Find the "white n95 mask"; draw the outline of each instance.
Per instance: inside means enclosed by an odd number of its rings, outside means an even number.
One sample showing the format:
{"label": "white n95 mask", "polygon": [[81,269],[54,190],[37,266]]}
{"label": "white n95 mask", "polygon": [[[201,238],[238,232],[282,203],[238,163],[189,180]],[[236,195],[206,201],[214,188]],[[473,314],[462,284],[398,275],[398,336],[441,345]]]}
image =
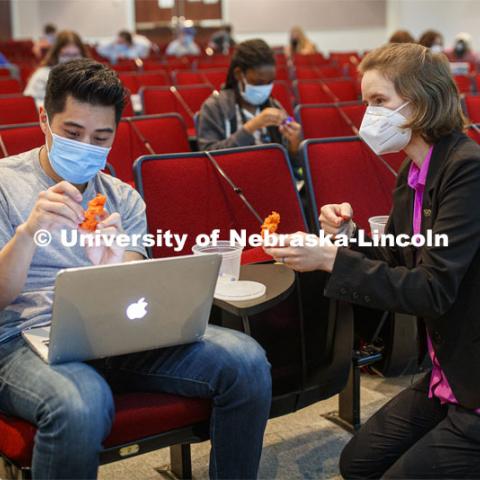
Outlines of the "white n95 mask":
{"label": "white n95 mask", "polygon": [[411,128],[402,128],[409,121],[399,111],[410,102],[406,102],[394,110],[385,107],[369,106],[366,111],[359,131],[359,135],[377,155],[398,152],[407,146],[410,141],[412,133]]}

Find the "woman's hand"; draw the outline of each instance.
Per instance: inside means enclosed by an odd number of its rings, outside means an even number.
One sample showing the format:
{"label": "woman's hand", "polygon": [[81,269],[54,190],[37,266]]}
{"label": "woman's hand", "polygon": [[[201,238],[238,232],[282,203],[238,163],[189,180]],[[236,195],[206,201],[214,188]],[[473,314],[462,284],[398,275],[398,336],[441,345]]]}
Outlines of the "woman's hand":
{"label": "woman's hand", "polygon": [[302,139],[302,129],[300,124],[293,121],[280,125],[279,130],[283,137],[286,138],[289,143],[289,149],[291,153],[296,154],[298,151],[300,143]]}
{"label": "woman's hand", "polygon": [[[303,232],[296,232],[295,234],[286,236],[285,247],[278,247],[272,248],[268,247],[264,247],[264,251],[271,256],[277,261],[282,263],[296,271],[303,272],[318,270],[329,272],[332,271],[336,256],[338,247],[330,242],[325,242],[325,245],[308,246],[306,239],[307,234]],[[303,241],[303,246],[298,246],[300,237]]]}
{"label": "woman's hand", "polygon": [[[105,236],[100,238],[102,238],[101,245],[97,246],[86,246],[86,254],[89,260],[95,265],[101,265],[119,263],[123,262],[125,247],[118,246],[114,239],[118,234],[123,233],[120,214],[118,213],[113,213],[104,219],[98,224],[96,232],[90,234],[94,236],[100,234]],[[108,246],[105,243],[105,238],[109,238]],[[88,232],[82,231],[83,235]]]}
{"label": "woman's hand", "polygon": [[255,117],[244,124],[244,128],[251,134],[258,130],[271,126],[280,126],[287,117],[286,112],[280,109],[276,108],[269,107],[264,109],[257,115]]}
{"label": "woman's hand", "polygon": [[353,213],[353,209],[349,203],[345,202],[341,204],[330,204],[324,205],[321,209],[321,213],[319,217],[321,228],[326,234],[332,234],[334,237],[340,233],[348,235],[350,237],[353,233],[355,226],[354,222],[352,221]]}

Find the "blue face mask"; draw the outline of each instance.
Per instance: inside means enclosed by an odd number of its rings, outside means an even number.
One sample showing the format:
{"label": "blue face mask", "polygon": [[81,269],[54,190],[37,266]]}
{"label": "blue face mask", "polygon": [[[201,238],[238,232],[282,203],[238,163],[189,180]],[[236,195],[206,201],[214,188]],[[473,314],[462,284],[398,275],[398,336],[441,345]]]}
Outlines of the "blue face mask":
{"label": "blue face mask", "polygon": [[111,148],[97,146],[66,138],[53,133],[47,120],[47,125],[52,136],[52,145],[50,149],[46,146],[50,163],[55,173],[68,182],[79,185],[86,183],[90,180],[101,170],[105,168],[107,157]]}
{"label": "blue face mask", "polygon": [[241,95],[245,101],[252,105],[258,106],[263,105],[267,101],[271,94],[273,87],[273,83],[265,85],[252,85],[246,82],[245,78],[244,81],[245,86],[243,91],[241,91]]}

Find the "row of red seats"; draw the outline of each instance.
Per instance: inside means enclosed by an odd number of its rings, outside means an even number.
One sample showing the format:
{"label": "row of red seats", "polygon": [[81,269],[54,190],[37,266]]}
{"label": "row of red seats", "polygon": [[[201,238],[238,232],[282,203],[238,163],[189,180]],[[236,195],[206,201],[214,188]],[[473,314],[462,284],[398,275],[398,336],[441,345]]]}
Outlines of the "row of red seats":
{"label": "row of red seats", "polygon": [[[194,126],[194,114],[200,110],[202,104],[214,90],[213,84],[202,84],[200,85],[179,85],[175,87],[162,86],[158,87],[141,87],[140,92],[143,103],[143,114],[150,114],[174,112],[181,113],[191,133]],[[290,115],[293,115],[293,104],[295,100],[301,104],[316,103],[330,103],[340,101],[354,101],[359,99],[358,85],[352,79],[328,79],[324,81],[316,80],[295,82],[293,91],[289,88],[288,84],[282,81],[275,82],[272,96],[276,97]],[[0,125],[7,124],[26,123],[36,121],[37,115],[33,99],[19,95],[0,96]],[[129,81],[135,82],[143,81],[151,78],[147,75],[141,76]],[[130,103],[123,115],[130,116],[134,114]],[[137,82],[132,87],[138,86]]]}

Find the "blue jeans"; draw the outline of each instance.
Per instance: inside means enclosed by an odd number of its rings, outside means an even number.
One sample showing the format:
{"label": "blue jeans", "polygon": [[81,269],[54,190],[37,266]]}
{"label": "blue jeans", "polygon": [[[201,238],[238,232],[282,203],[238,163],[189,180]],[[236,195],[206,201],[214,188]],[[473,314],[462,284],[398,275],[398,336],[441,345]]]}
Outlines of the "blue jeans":
{"label": "blue jeans", "polygon": [[251,479],[256,477],[261,454],[263,437],[271,402],[271,385],[270,366],[263,350],[254,340],[239,332],[209,325],[203,340],[192,344],[115,357],[88,363],[75,362],[51,366],[46,364],[18,337],[0,346],[0,411],[28,420],[37,427],[32,465],[33,477],[37,479],[68,478],[95,478],[98,470],[98,455],[104,439],[110,431],[114,415],[112,391],[137,391],[164,392],[190,397],[212,398],[213,407],[210,429],[211,440],[210,477],[217,479]]}

